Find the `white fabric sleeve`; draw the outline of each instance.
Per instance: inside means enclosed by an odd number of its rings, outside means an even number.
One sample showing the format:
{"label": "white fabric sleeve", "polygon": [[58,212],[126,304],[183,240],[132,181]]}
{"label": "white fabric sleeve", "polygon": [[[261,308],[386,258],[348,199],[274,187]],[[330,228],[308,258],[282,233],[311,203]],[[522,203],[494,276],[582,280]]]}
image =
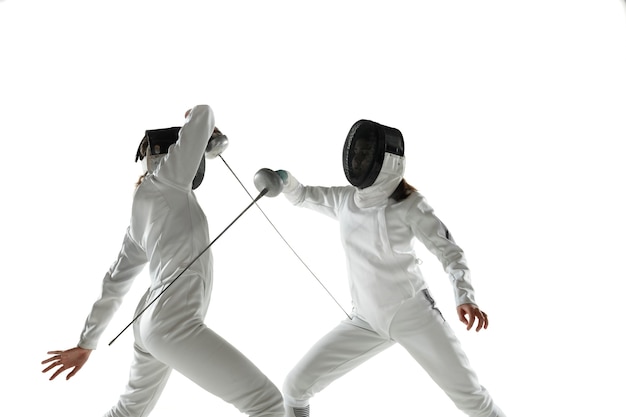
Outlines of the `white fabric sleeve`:
{"label": "white fabric sleeve", "polygon": [[176,143],[171,145],[166,156],[155,173],[156,177],[163,182],[185,189],[190,188],[199,166],[202,158],[204,158],[207,145],[215,126],[215,121],[212,109],[207,105],[198,105],[193,108],[179,132],[179,137]]}
{"label": "white fabric sleeve", "polygon": [[304,188],[296,178],[289,172],[285,171],[287,174],[287,179],[285,183],[284,182],[283,193],[284,195],[292,204],[297,205],[301,204],[304,200]]}
{"label": "white fabric sleeve", "polygon": [[471,274],[463,251],[455,242],[447,228],[435,214],[432,208],[423,197],[419,197],[417,204],[407,214],[410,226],[417,239],[425,245],[427,249],[437,257],[451,281],[457,306],[468,303],[476,305],[474,291],[471,282]]}
{"label": "white fabric sleeve", "polygon": [[288,200],[293,204],[297,206],[305,207],[326,215],[334,219],[338,217],[339,206],[345,201],[346,191],[349,187],[331,187],[309,186],[304,186],[288,171],[288,178],[283,189],[283,193]]}
{"label": "white fabric sleeve", "polygon": [[141,271],[147,262],[146,254],[131,237],[128,229],[117,259],[103,277],[101,295],[93,305],[92,309],[87,318],[79,340],[78,346],[87,349],[96,349],[99,339],[115,313],[121,304],[124,297],[130,289],[135,278]]}

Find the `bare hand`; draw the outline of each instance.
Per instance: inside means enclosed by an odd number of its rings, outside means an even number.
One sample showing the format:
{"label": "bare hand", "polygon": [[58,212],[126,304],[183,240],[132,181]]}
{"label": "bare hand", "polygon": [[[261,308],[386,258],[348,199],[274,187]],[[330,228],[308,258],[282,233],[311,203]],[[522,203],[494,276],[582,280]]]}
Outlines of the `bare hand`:
{"label": "bare hand", "polygon": [[47,352],[51,357],[41,362],[42,364],[53,363],[43,370],[42,373],[46,373],[54,368],[59,367],[49,379],[49,380],[53,380],[64,371],[71,369],[71,372],[66,376],[66,380],[68,380],[76,374],[81,369],[88,359],[91,353],[91,350],[78,347],[62,351],[57,350]]}
{"label": "bare hand", "polygon": [[457,307],[457,311],[460,321],[464,323],[467,327],[468,332],[472,328],[476,320],[478,321],[476,328],[477,332],[481,330],[482,328],[487,329],[489,323],[487,315],[485,312],[480,310],[477,305],[471,304],[463,304]]}

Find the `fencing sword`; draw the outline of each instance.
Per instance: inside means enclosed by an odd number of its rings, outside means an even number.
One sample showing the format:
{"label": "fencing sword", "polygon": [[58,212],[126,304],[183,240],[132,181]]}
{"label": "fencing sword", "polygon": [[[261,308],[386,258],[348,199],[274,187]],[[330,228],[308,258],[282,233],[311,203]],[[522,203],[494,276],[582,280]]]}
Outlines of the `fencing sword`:
{"label": "fencing sword", "polygon": [[[351,317],[329,290],[316,275],[298,254],[258,204],[254,200],[253,202],[275,231],[300,262],[311,274],[347,317],[349,320]],[[270,183],[276,187],[275,183],[280,180],[280,187],[281,193],[283,185],[282,180],[277,172],[266,168],[264,168],[255,173],[254,183],[256,188],[260,191],[261,187],[266,183]],[[220,153],[217,155],[224,163],[228,169],[233,175],[251,199],[255,200],[254,198]],[[257,176],[259,177],[257,181]]]}
{"label": "fencing sword", "polygon": [[278,174],[272,175],[267,169],[263,169],[255,174],[254,180],[255,186],[260,190],[259,194],[218,236],[209,243],[207,247],[200,252],[160,293],[134,317],[132,321],[118,333],[116,337],[111,340],[108,344],[110,346],[131,326],[135,323],[144,312],[172,286],[189,268],[197,260],[250,208],[258,202],[263,196],[274,197],[281,193],[283,188],[283,184]]}

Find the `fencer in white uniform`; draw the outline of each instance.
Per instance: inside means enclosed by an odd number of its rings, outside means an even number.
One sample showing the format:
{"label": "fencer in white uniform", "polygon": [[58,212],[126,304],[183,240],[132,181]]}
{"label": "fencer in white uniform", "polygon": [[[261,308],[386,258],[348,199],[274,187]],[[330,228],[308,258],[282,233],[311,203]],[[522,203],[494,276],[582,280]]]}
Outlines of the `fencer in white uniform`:
{"label": "fencer in white uniform", "polygon": [[333,187],[303,186],[289,171],[277,170],[285,184],[283,191],[290,203],[317,211],[339,221],[341,241],[345,250],[349,285],[353,306],[352,317],[342,322],[316,343],[288,374],[283,387],[287,417],[309,417],[309,400],[333,381],[397,342],[405,348],[443,390],[460,410],[473,417],[504,417],[504,413],[497,407],[488,392],[479,382],[453,331],[437,308],[420,270],[414,247],[415,237],[440,260],[452,283],[460,319],[471,329],[476,319],[477,331],[488,326],[487,316],[477,307],[464,252],[454,241],[445,225],[438,219],[424,197],[403,179],[405,164],[403,139],[400,131],[371,121],[359,120],[350,130],[343,150],[344,172],[351,185]]}
{"label": "fencer in white uniform", "polygon": [[[147,265],[152,283],[137,307],[137,314],[148,307],[133,324],[134,338],[134,358],[131,365],[128,385],[115,406],[106,413],[106,417],[145,417],[153,409],[173,369],[190,379],[204,389],[238,408],[242,413],[257,417],[282,417],[284,413],[282,395],[275,385],[246,357],[207,326],[204,321],[209,304],[213,282],[211,249],[193,261],[210,243],[207,220],[193,191],[200,183],[204,174],[205,152],[221,152],[227,143],[225,136],[216,134],[213,111],[206,105],[198,105],[186,114],[186,121],[182,127],[147,131],[137,155],[144,165],[146,174],[135,191],[132,208],[132,216],[118,257],[104,277],[101,294],[87,318],[76,349],[48,352],[54,355],[42,363],[52,363],[44,372],[57,367],[52,379],[63,371],[72,369],[68,378],[80,369],[91,351],[97,347],[99,339],[140,271]],[[175,283],[161,294],[164,288],[175,279]]]}

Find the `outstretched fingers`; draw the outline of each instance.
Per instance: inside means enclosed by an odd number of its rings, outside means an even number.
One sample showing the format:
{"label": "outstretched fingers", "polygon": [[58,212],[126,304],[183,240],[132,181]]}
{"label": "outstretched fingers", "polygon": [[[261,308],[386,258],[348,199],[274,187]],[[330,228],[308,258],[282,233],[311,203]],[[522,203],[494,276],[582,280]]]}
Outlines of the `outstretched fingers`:
{"label": "outstretched fingers", "polygon": [[58,350],[48,352],[48,354],[52,356],[42,361],[41,364],[51,364],[42,371],[44,374],[57,368],[49,379],[49,380],[53,380],[65,371],[70,370],[65,379],[68,380],[76,374],[83,366],[89,357],[91,350],[78,347],[74,348],[62,351]]}
{"label": "outstretched fingers", "polygon": [[[61,373],[66,369],[61,360],[59,355],[48,358],[40,363],[45,364],[50,362],[54,362],[46,367],[41,373],[46,373],[50,371],[55,368],[61,367],[55,371],[49,379],[49,380],[53,380]],[[55,353],[60,353],[59,351]],[[52,352],[48,352],[49,354]]]}

